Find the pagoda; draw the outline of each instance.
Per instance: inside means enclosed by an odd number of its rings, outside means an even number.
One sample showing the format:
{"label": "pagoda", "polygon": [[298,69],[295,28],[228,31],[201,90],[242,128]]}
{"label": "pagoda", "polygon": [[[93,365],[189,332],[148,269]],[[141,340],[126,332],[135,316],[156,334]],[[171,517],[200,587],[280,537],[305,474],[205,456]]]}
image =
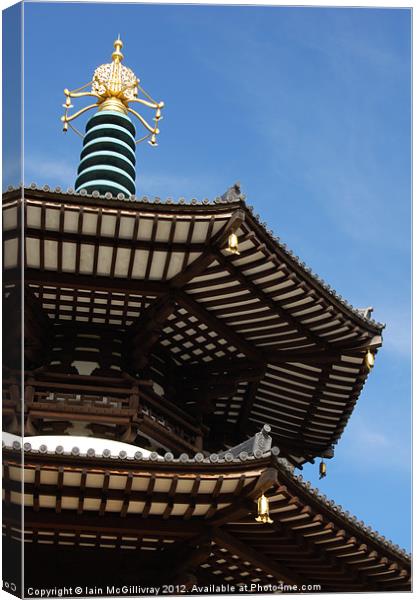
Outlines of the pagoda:
{"label": "pagoda", "polygon": [[[136,145],[146,140],[155,147],[164,103],[155,101],[142,87],[134,72],[123,65],[122,40],[115,40],[111,63],[96,68],[91,83],[65,94],[63,130],[74,129],[84,140],[74,189],[42,187],[9,188],[3,196],[4,323],[3,382],[3,495],[4,570],[16,596],[40,589],[81,588],[84,596],[208,593],[402,591],[411,590],[411,556],[320,493],[298,474],[305,463],[319,460],[322,476],[352,413],[381,346],[383,325],[371,319],[371,309],[356,309],[335,292],[268,230],[235,184],[215,201],[174,202],[135,196]],[[71,114],[73,98],[93,97],[94,103]],[[88,110],[94,110],[82,135],[73,121]],[[130,106],[135,103],[154,111],[153,125]],[[146,131],[138,140],[133,116]],[[20,560],[23,545],[24,573]]]}

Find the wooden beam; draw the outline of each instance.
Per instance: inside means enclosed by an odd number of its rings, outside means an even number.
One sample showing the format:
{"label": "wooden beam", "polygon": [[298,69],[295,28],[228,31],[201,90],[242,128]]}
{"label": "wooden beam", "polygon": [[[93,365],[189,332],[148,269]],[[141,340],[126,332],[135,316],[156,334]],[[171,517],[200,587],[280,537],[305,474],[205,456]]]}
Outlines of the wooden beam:
{"label": "wooden beam", "polygon": [[[159,338],[161,333],[161,329],[168,316],[173,313],[175,306],[174,296],[173,292],[181,289],[190,281],[195,277],[202,273],[214,259],[214,246],[224,243],[229,233],[239,227],[245,217],[245,213],[241,210],[236,210],[229,220],[214,237],[208,240],[209,246],[205,246],[202,254],[181,272],[169,281],[168,295],[154,306],[150,307],[147,312],[140,316],[136,324],[131,325],[131,329],[139,331],[140,339],[139,344],[134,344],[140,347],[141,352],[140,355],[136,355],[134,350],[134,358],[136,358],[136,364],[139,369],[144,367],[147,362],[146,358],[149,352]],[[188,242],[187,249],[193,251],[193,247]],[[172,240],[168,247],[175,249]]]}
{"label": "wooden beam", "polygon": [[[104,276],[98,276],[84,275],[72,273],[60,273],[53,271],[42,271],[32,268],[25,268],[24,273],[25,284],[34,284],[59,288],[63,287],[75,289],[90,290],[94,290],[127,294],[159,296],[168,294],[169,289],[167,284],[159,281],[128,280],[123,278],[112,278]],[[20,279],[20,271],[13,269],[5,271],[5,282],[18,282]]]}
{"label": "wooden beam", "polygon": [[129,352],[129,357],[133,367],[139,370],[145,367],[148,362],[149,355],[153,347],[160,337],[162,332],[163,327],[168,317],[174,312],[176,304],[172,294],[168,294],[153,303],[141,314],[137,321],[131,324],[127,331],[126,337],[130,340],[131,349]]}
{"label": "wooden beam", "polygon": [[[36,480],[38,472],[40,477],[41,466],[37,464],[35,471],[35,483],[25,483],[24,489],[25,493],[38,497],[42,495],[56,496],[58,492],[63,497],[78,498],[80,494],[80,490],[79,486],[63,485],[60,491],[57,488],[56,484],[46,484]],[[191,498],[190,493],[177,492],[174,498],[174,503],[190,505],[190,503],[203,504],[210,504],[213,496],[209,493],[205,494],[196,494],[195,499]],[[84,499],[103,499],[103,488],[98,488],[87,487],[84,491]],[[142,502],[146,501],[150,496],[149,491],[137,490],[131,490],[130,495],[130,501]],[[106,489],[106,498],[110,500],[124,500],[124,489]],[[168,502],[167,492],[153,491],[152,496],[152,501],[162,503]],[[4,484],[4,489],[19,493],[21,490],[21,482],[12,480]],[[233,492],[229,492],[221,495],[222,503],[230,503],[235,500],[235,496]],[[253,495],[249,494],[247,498],[257,497],[264,491],[269,488],[273,484],[264,483]],[[199,475],[197,475],[194,480],[197,486],[199,482]],[[154,474],[150,474],[150,480],[157,476]],[[136,517],[141,519],[142,513]],[[105,482],[107,479],[107,475],[105,471]]]}
{"label": "wooden beam", "polygon": [[238,430],[241,432],[243,432],[247,423],[250,412],[256,398],[257,392],[261,377],[258,377],[258,379],[249,382],[246,390],[244,396],[237,424]]}
{"label": "wooden beam", "polygon": [[[57,514],[54,509],[46,509],[36,512],[31,508],[24,506],[24,520],[25,528],[42,530],[57,528],[61,531],[76,532],[88,532],[102,534],[130,536],[157,535],[183,537],[188,538],[197,536],[207,530],[207,524],[202,522],[196,522],[192,520],[186,521],[174,517],[166,520],[150,516],[146,519],[139,519],[137,515],[128,515],[121,520],[120,515],[113,516],[107,513],[102,517],[86,513],[79,514],[68,511]],[[21,508],[17,505],[3,510],[3,519],[13,526],[20,527],[22,522],[21,515]]]}
{"label": "wooden beam", "polygon": [[216,258],[216,249],[224,244],[231,232],[236,230],[245,221],[245,212],[240,209],[234,212],[228,221],[213,237],[208,240],[208,244],[201,255],[183,271],[170,280],[170,287],[177,289],[181,289],[190,281],[195,277],[201,274]]}
{"label": "wooden beam", "polygon": [[212,534],[214,540],[220,547],[224,547],[233,554],[237,554],[242,560],[250,562],[254,566],[263,570],[264,572],[269,573],[275,577],[276,582],[281,581],[290,585],[301,585],[310,583],[306,579],[302,579],[283,565],[276,562],[258,550],[253,549],[251,546],[242,542],[223,529],[215,527]]}
{"label": "wooden beam", "polygon": [[205,562],[211,553],[211,537],[210,530],[207,529],[195,539],[177,543],[172,545],[168,550],[164,551],[160,554],[159,559],[168,582],[175,580],[181,581],[183,576],[184,578],[190,570],[192,571],[201,564]]}
{"label": "wooden beam", "polygon": [[[78,245],[83,244],[93,246],[100,246],[116,248],[122,248],[134,250],[139,249],[147,250],[151,252],[158,251],[166,252],[170,250],[177,252],[203,252],[205,248],[205,243],[199,243],[171,242],[170,246],[164,241],[153,241],[132,239],[116,238],[116,236],[90,235],[77,232],[55,231],[33,228],[25,228],[25,237],[38,239],[42,241],[54,241],[74,243]],[[5,240],[16,238],[16,231],[9,231],[5,233]]]}
{"label": "wooden beam", "polygon": [[323,396],[324,387],[332,369],[330,364],[324,368],[320,375],[316,385],[315,390],[304,418],[300,424],[298,437],[304,440],[304,435],[310,425]]}
{"label": "wooden beam", "polygon": [[258,363],[263,359],[262,353],[238,334],[230,328],[219,319],[217,319],[207,310],[190,296],[182,291],[178,291],[176,295],[178,302],[192,314],[198,318],[207,325],[222,336],[241,352]]}
{"label": "wooden beam", "polygon": [[268,361],[271,363],[288,362],[305,362],[309,364],[326,364],[331,362],[340,361],[342,355],[359,357],[369,349],[376,349],[382,344],[382,340],[380,336],[374,336],[373,338],[362,341],[347,341],[340,344],[334,344],[326,350],[318,350],[318,348],[306,349],[292,351],[280,350],[273,347],[268,351]]}
{"label": "wooden beam", "polygon": [[[175,452],[186,452],[195,453],[201,450],[197,442],[198,434],[194,435],[194,443],[188,441],[162,425],[155,419],[153,419],[142,413],[141,412],[137,420],[139,431],[137,433],[147,435],[163,446],[169,445],[170,449]],[[185,431],[190,435],[190,428],[185,428]],[[172,422],[177,425],[176,421]]]}
{"label": "wooden beam", "polygon": [[224,357],[220,359],[216,358],[207,363],[201,364],[181,365],[181,374],[187,378],[198,378],[203,379],[220,375],[221,374],[239,377],[246,375],[251,377],[261,376],[265,365],[261,362],[257,364],[250,360],[243,358],[232,359]]}
{"label": "wooden beam", "polygon": [[[254,501],[262,494],[274,486],[278,487],[278,473],[276,468],[270,467],[262,472],[254,484],[250,486],[246,491],[245,487],[239,499],[235,499],[232,505],[225,508],[216,513],[213,518],[209,519],[210,526],[219,526],[229,521],[238,519],[248,515],[255,507]],[[221,502],[224,503],[224,498]]]}
{"label": "wooden beam", "polygon": [[306,327],[290,314],[290,312],[283,308],[279,302],[274,300],[240,271],[228,258],[223,255],[221,251],[217,251],[217,259],[225,268],[229,272],[257,298],[264,304],[276,312],[283,320],[292,325],[298,332],[309,340],[314,342],[319,348],[324,348],[328,347],[328,343]]}
{"label": "wooden beam", "polygon": [[310,364],[314,366],[328,365],[334,362],[340,361],[342,352],[337,352],[329,350],[311,349],[313,350],[275,350],[274,348],[270,351],[266,352],[266,361],[271,364],[300,363]]}
{"label": "wooden beam", "polygon": [[[295,541],[302,552],[307,553],[310,558],[314,560],[320,559],[322,562],[322,567],[329,568],[331,572],[337,575],[346,575],[355,582],[361,583],[363,587],[372,591],[376,590],[374,583],[367,579],[367,574],[358,569],[363,565],[352,565],[346,562],[341,558],[327,553],[325,544],[320,547],[311,540],[311,538],[307,538],[298,530],[293,530],[291,521],[290,523],[280,521],[278,517],[272,516],[275,522],[273,526],[279,534],[284,533],[291,536]],[[347,536],[346,532],[341,529],[342,544]],[[312,508],[306,504],[305,507],[301,501],[302,508],[300,512],[307,508]],[[311,566],[314,571],[318,571],[316,563]],[[339,530],[330,537],[338,537]],[[324,539],[320,536],[321,541]]]}

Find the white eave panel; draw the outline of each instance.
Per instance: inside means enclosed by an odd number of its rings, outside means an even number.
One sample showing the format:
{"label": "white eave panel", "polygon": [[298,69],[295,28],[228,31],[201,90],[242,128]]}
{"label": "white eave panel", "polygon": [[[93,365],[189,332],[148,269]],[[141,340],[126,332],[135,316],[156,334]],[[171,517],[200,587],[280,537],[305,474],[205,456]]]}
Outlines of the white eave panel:
{"label": "white eave panel", "polygon": [[98,254],[97,274],[99,275],[108,276],[110,273],[111,263],[113,251],[113,247],[104,246],[100,246]]}
{"label": "white eave panel", "polygon": [[129,262],[131,251],[129,248],[118,248],[117,253],[115,265],[115,277],[126,277],[128,273]]}
{"label": "white eave panel", "polygon": [[164,267],[167,256],[167,252],[159,251],[154,251],[152,257],[152,262],[149,277],[150,280],[161,280],[163,275]]}
{"label": "white eave panel", "polygon": [[46,240],[42,243],[44,243],[44,263],[45,269],[52,270],[57,270],[58,266],[58,242],[51,240]]}
{"label": "white eave panel", "polygon": [[5,231],[12,230],[17,228],[17,207],[15,206],[10,208],[3,210],[3,230]]}
{"label": "white eave panel", "polygon": [[4,268],[7,269],[17,267],[18,263],[18,238],[7,240],[4,243],[4,255],[3,253]]}
{"label": "white eave panel", "polygon": [[82,244],[80,252],[80,273],[85,274],[93,274],[94,254],[95,246],[88,244]]}
{"label": "white eave panel", "polygon": [[135,219],[132,217],[122,216],[120,220],[119,237],[125,239],[132,239],[133,237],[134,228],[135,224]]}
{"label": "white eave panel", "polygon": [[148,262],[149,250],[136,250],[135,255],[132,272],[132,279],[143,279],[145,275],[147,263]]}
{"label": "white eave panel", "polygon": [[153,227],[153,220],[151,219],[147,219],[143,218],[145,219],[140,219],[139,224],[137,239],[140,240],[146,241],[150,240]]}
{"label": "white eave panel", "polygon": [[169,266],[167,273],[167,279],[171,279],[181,271],[184,259],[184,252],[172,252],[171,254]]}
{"label": "white eave panel", "polygon": [[26,221],[28,229],[29,228],[40,228],[41,224],[41,207],[37,206],[27,206]]}
{"label": "white eave panel", "polygon": [[64,221],[64,231],[74,233],[78,231],[79,212],[77,211],[71,210],[67,210],[66,212],[65,210]]}
{"label": "white eave panel", "polygon": [[40,243],[39,239],[31,238],[26,238],[26,263],[28,267],[39,268],[40,264]]}
{"label": "white eave panel", "polygon": [[96,235],[97,231],[97,227],[98,215],[96,212],[85,212],[83,216],[83,220],[82,231],[84,234],[91,235]]}
{"label": "white eave panel", "polygon": [[102,218],[101,227],[101,235],[106,236],[112,237],[115,236],[116,220],[116,216],[112,214],[113,215],[107,214],[103,214]]}

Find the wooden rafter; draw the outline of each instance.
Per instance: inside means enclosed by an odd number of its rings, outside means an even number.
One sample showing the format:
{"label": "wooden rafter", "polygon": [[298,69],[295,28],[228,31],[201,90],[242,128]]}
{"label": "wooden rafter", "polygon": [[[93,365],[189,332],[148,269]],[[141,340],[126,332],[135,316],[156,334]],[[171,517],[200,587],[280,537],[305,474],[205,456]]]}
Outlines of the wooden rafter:
{"label": "wooden rafter", "polygon": [[[368,589],[372,590],[376,589],[372,582],[368,582],[365,575],[354,566],[356,565],[351,565],[334,555],[328,553],[297,530],[293,529],[290,523],[274,519],[275,523],[272,527],[281,535],[283,534],[291,536],[295,540],[300,551],[307,554],[309,558],[302,557],[302,561],[313,568],[298,566],[298,570],[301,577],[307,576],[308,578],[313,570],[312,576],[316,576],[319,568],[312,564],[312,560],[321,562],[321,567],[327,569],[334,574],[349,575],[350,579],[360,583]],[[342,542],[346,536],[345,530],[340,531],[332,532],[332,537],[336,537],[340,536]],[[310,507],[302,505],[298,513],[307,512],[309,513]]]}
{"label": "wooden rafter", "polygon": [[254,502],[260,495],[273,487],[277,487],[278,483],[277,479],[278,475],[277,468],[269,467],[262,472],[254,483],[249,486],[248,489],[244,489],[239,500],[235,500],[232,505],[220,510],[214,517],[209,520],[211,526],[218,527],[232,520],[236,520],[249,514],[254,508]]}
{"label": "wooden rafter", "polygon": [[259,362],[259,352],[243,338],[230,328],[214,316],[200,304],[194,300],[191,296],[181,291],[176,293],[176,297],[180,305],[187,309],[190,313],[199,318],[207,325],[219,333],[228,341],[236,347],[239,352],[241,352],[249,358],[253,359],[257,362]]}
{"label": "wooden rafter", "polygon": [[307,327],[300,323],[300,321],[293,317],[290,312],[282,307],[279,302],[272,299],[234,266],[232,262],[225,257],[221,252],[217,252],[217,259],[223,266],[235,278],[248,290],[257,298],[270,308],[280,315],[283,320],[290,324],[303,336],[316,344],[318,351],[328,347],[328,343],[318,336]]}
{"label": "wooden rafter", "polygon": [[261,552],[253,549],[250,545],[242,543],[241,541],[231,535],[226,531],[219,528],[214,528],[212,536],[215,542],[219,545],[228,549],[231,553],[236,554],[244,560],[248,561],[257,567],[262,569],[273,575],[277,581],[282,581],[291,585],[296,584],[309,583],[305,580],[303,580],[283,565],[280,565]]}

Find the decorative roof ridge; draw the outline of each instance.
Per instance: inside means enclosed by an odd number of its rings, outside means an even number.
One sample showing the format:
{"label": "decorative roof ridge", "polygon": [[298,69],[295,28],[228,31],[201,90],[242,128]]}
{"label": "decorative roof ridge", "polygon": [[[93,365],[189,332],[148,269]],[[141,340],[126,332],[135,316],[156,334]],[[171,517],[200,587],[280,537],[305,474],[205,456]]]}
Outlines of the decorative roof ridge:
{"label": "decorative roof ridge", "polygon": [[[254,213],[254,207],[246,202],[246,197],[242,194],[238,182],[222,195],[212,200],[206,199],[200,200],[193,198],[188,201],[181,196],[177,201],[170,197],[164,200],[159,197],[150,198],[146,196],[138,197],[134,195],[127,198],[121,192],[115,197],[110,191],[104,194],[94,191],[89,195],[85,189],[77,192],[71,187],[64,191],[59,185],[53,189],[48,185],[40,187],[34,182],[28,186],[24,186],[23,190],[54,193],[71,196],[118,201],[122,201],[128,204],[137,202],[149,204],[199,206],[205,205],[210,206],[222,204],[228,205],[237,204],[244,206],[269,237],[272,243],[278,246],[288,257],[294,263],[303,270],[306,275],[317,283],[326,293],[330,295],[340,304],[362,322],[375,328],[381,332],[387,325],[371,318],[371,312],[360,308],[356,308],[340,295],[291,250],[286,244],[282,242],[280,237],[275,235],[258,213]],[[21,190],[22,186],[9,186],[6,193]]]}
{"label": "decorative roof ridge", "polygon": [[28,185],[22,186],[8,186],[7,190],[2,193],[4,194],[23,189],[30,191],[57,193],[70,196],[77,196],[85,198],[90,198],[123,201],[126,203],[139,202],[152,204],[173,205],[208,205],[229,204],[232,202],[243,202],[245,197],[243,196],[233,199],[225,194],[222,196],[218,196],[211,200],[206,198],[200,200],[194,197],[189,200],[181,196],[176,200],[171,197],[164,199],[158,196],[150,197],[145,195],[143,196],[132,195],[127,198],[122,192],[114,196],[110,191],[103,194],[96,190],[89,193],[83,189],[78,192],[72,187],[64,189],[60,186],[52,187],[47,184],[40,186],[33,182]]}
{"label": "decorative roof ridge", "polygon": [[295,475],[293,468],[286,459],[281,458],[277,458],[276,461],[283,471],[284,469],[290,477],[301,487],[305,489],[307,493],[323,504],[326,508],[334,513],[339,517],[344,519],[357,529],[363,534],[367,535],[369,538],[382,545],[402,558],[411,561],[411,554],[378,532],[373,529],[348,511],[343,509],[342,505],[337,505],[335,501],[330,499],[317,488],[313,488],[311,482],[303,478],[302,475]]}
{"label": "decorative roof ridge", "polygon": [[[105,449],[101,452],[96,452],[95,448],[89,448],[85,453],[81,452],[79,446],[74,446],[71,451],[65,451],[63,446],[59,445],[54,448],[49,448],[44,443],[37,449],[33,449],[30,442],[25,442],[23,446],[24,453],[28,455],[45,455],[87,458],[87,459],[102,458],[116,460],[121,460],[150,463],[191,464],[203,463],[204,464],[214,464],[249,463],[259,459],[268,458],[272,456],[278,456],[280,450],[275,446],[265,453],[260,450],[255,450],[253,454],[242,450],[236,457],[232,452],[226,452],[213,453],[206,455],[202,452],[197,452],[191,457],[186,453],[181,453],[178,457],[174,457],[173,453],[167,452],[162,456],[155,452],[151,452],[148,457],[140,451],[136,452],[133,457],[128,456],[126,450],[121,450],[117,455],[112,453],[111,449]],[[3,449],[7,450],[22,451],[22,445],[19,441],[13,441],[12,445],[7,445],[3,440],[2,445]]]}
{"label": "decorative roof ridge", "polygon": [[[34,450],[29,442],[24,442],[23,449],[26,455],[48,455],[72,457],[80,457],[90,459],[101,458],[134,462],[169,464],[234,464],[250,463],[258,459],[274,457],[276,465],[289,476],[294,482],[338,517],[345,519],[349,524],[357,529],[363,534],[406,560],[411,560],[411,554],[383,536],[348,511],[344,511],[341,505],[337,505],[335,501],[331,500],[317,488],[313,488],[311,483],[300,475],[295,475],[293,466],[285,458],[279,457],[280,451],[278,447],[274,446],[265,453],[258,449],[251,453],[242,450],[236,457],[231,451],[215,453],[206,456],[201,452],[196,453],[192,458],[187,453],[183,453],[176,459],[172,453],[168,452],[161,456],[156,452],[151,452],[149,456],[145,456],[140,450],[132,457],[128,457],[125,450],[120,451],[117,456],[113,454],[110,449],[105,449],[99,454],[92,447],[82,454],[77,446],[72,448],[71,452],[65,452],[63,446],[58,445],[54,449],[50,449],[43,443],[38,450]],[[18,441],[14,441],[9,447],[3,440],[2,447],[6,450],[22,451],[22,444]]]}

